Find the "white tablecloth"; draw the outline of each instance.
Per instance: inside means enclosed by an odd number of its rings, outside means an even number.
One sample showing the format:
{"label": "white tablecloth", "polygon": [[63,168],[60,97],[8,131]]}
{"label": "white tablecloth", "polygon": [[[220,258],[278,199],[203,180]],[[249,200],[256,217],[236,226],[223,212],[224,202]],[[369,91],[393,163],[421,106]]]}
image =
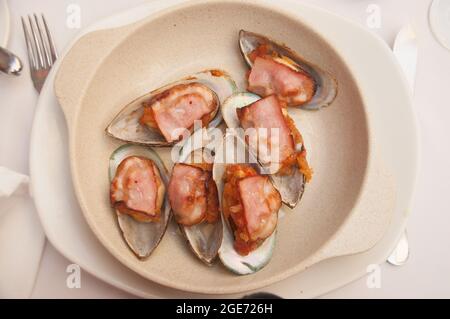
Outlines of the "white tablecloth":
{"label": "white tablecloth", "polygon": [[[450,152],[448,138],[450,134],[450,100],[449,95],[450,73],[450,53],[439,45],[431,33],[428,22],[429,0],[399,0],[395,1],[381,0],[306,0],[303,2],[315,4],[367,26],[368,8],[369,4],[377,4],[381,10],[381,28],[372,30],[382,36],[391,46],[397,32],[404,24],[411,22],[418,36],[419,48],[419,58],[414,102],[420,124],[422,144],[422,162],[414,208],[408,225],[411,253],[410,261],[405,266],[397,268],[384,263],[381,268],[381,287],[377,289],[368,289],[365,277],[323,297],[330,298],[360,297],[365,298],[413,297],[450,297],[450,206],[448,198],[450,194]],[[28,157],[29,135],[37,96],[33,89],[27,71],[19,78],[0,77],[0,166],[5,166],[24,174],[28,174]],[[81,27],[86,26],[101,18],[145,2],[144,0],[39,0],[35,1],[19,0],[9,0],[11,15],[11,34],[9,48],[26,58],[25,49],[19,17],[36,11],[45,13],[58,48],[63,49],[80,30],[68,28],[66,22],[68,4],[78,4],[81,9]],[[81,289],[69,289],[66,284],[66,267],[71,263],[47,243],[32,298],[115,298],[131,296],[112,287],[83,272]]]}

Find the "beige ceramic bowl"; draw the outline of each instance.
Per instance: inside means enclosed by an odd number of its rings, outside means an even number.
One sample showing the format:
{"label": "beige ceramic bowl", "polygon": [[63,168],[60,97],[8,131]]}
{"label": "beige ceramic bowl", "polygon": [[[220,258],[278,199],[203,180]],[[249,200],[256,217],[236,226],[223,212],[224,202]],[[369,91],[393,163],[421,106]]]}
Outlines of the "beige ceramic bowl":
{"label": "beige ceramic bowl", "polygon": [[[395,201],[392,181],[382,165],[370,127],[370,118],[365,110],[364,101],[346,64],[327,42],[286,10],[253,1],[194,1],[155,14],[135,24],[120,28],[93,32],[80,39],[66,56],[61,66],[55,82],[56,94],[65,114],[69,128],[71,165],[74,185],[80,205],[91,228],[106,248],[124,264],[146,278],[170,287],[200,293],[234,293],[259,288],[285,278],[327,258],[360,252],[369,249],[381,238],[389,223]],[[229,272],[219,263],[212,267],[207,267],[195,258],[173,225],[168,230],[162,242],[146,262],[138,260],[123,241],[109,202],[108,158],[121,143],[105,135],[104,129],[123,106],[138,96],[174,80],[207,68],[219,68],[229,71],[237,81],[241,89],[245,88],[244,77],[247,68],[238,50],[238,32],[240,28],[259,33],[286,43],[308,60],[333,73],[339,82],[339,94],[332,106],[317,112],[291,111],[305,137],[315,174],[296,210],[288,211],[280,220],[276,248],[270,264],[258,273],[248,276],[236,276]],[[160,148],[159,152],[170,169],[169,150]]]}

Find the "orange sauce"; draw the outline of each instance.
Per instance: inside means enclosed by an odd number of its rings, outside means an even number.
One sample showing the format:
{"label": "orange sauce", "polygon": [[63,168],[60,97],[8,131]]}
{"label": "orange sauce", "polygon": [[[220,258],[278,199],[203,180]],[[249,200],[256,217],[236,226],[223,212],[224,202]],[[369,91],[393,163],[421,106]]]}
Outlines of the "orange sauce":
{"label": "orange sauce", "polygon": [[[299,152],[297,152],[286,159],[282,164],[282,166],[279,171],[279,174],[283,175],[287,175],[292,173],[292,169],[295,164],[297,164],[299,171],[303,174],[305,178],[305,182],[309,182],[312,178],[313,172],[306,158],[307,153],[305,147]],[[303,138],[301,134],[298,130],[293,120],[289,115],[285,115],[286,122],[289,128],[294,140],[294,144],[303,144]]]}
{"label": "orange sauce", "polygon": [[142,125],[146,125],[152,128],[158,129],[153,110],[151,107],[147,107],[146,103],[144,101],[143,105],[144,109],[144,113],[143,114],[139,120],[139,123]]}
{"label": "orange sauce", "polygon": [[211,75],[216,77],[220,77],[225,75],[223,71],[222,70],[214,69],[212,70],[210,70]]}
{"label": "orange sauce", "polygon": [[248,54],[248,59],[249,57],[250,61],[254,62],[257,57],[267,57],[265,56],[277,57],[277,55],[274,50],[273,50],[269,44],[261,44],[254,50]]}
{"label": "orange sauce", "polygon": [[227,165],[224,180],[223,203],[223,211],[225,218],[227,218],[234,232],[234,248],[239,254],[244,256],[248,254],[259,246],[260,242],[252,241],[248,232],[242,204],[238,187],[238,182],[244,178],[259,175],[250,165],[233,164],[231,165]]}

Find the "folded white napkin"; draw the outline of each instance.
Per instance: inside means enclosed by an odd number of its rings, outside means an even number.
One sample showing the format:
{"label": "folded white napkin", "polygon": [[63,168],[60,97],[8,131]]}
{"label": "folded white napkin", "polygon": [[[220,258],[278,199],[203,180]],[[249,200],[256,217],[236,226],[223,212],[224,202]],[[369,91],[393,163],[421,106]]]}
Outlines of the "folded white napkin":
{"label": "folded white napkin", "polygon": [[22,195],[28,193],[28,189],[29,177],[25,175],[18,173],[4,167],[0,167],[0,199],[5,197],[9,197],[14,194],[18,195]]}
{"label": "folded white napkin", "polygon": [[45,236],[43,232],[28,189],[29,178],[25,175],[15,172],[0,166],[0,298],[28,298],[31,294],[39,267],[40,260],[45,241]]}

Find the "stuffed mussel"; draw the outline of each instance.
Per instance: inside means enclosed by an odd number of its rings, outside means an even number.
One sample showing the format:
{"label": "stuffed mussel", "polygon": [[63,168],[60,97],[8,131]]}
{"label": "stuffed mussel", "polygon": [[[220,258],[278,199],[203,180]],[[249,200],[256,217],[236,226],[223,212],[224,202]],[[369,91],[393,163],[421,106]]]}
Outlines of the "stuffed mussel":
{"label": "stuffed mussel", "polygon": [[118,223],[124,239],[129,247],[139,259],[146,259],[158,245],[166,230],[171,216],[171,209],[166,194],[168,179],[168,173],[162,161],[154,151],[146,147],[127,144],[120,147],[111,155],[109,163],[110,189],[110,201],[117,215]]}
{"label": "stuffed mussel", "polygon": [[278,212],[281,206],[281,197],[268,176],[261,174],[261,168],[251,154],[246,154],[246,148],[241,139],[232,134],[227,134],[221,149],[216,157],[213,172],[218,188],[222,211],[223,227],[223,238],[219,253],[220,260],[231,271],[240,275],[247,275],[258,271],[268,264],[271,258],[275,244],[275,240],[278,217]]}
{"label": "stuffed mussel", "polygon": [[[222,240],[222,221],[220,215],[219,201],[217,187],[212,177],[213,159],[212,153],[215,149],[207,147],[209,138],[207,129],[203,129],[195,132],[193,136],[185,142],[180,157],[179,162],[174,164],[168,188],[168,195],[175,221],[177,222],[190,247],[197,257],[208,265],[212,264],[216,257]],[[201,137],[200,144],[194,145],[193,143],[196,137]]]}
{"label": "stuffed mussel", "polygon": [[222,117],[219,110],[221,105],[227,97],[234,93],[236,86],[233,80],[225,71],[217,70],[207,70],[195,74],[186,78],[153,91],[135,100],[126,106],[113,120],[106,129],[107,134],[122,141],[153,146],[169,146],[173,145],[195,129],[203,127],[215,127],[221,123]]}
{"label": "stuffed mussel", "polygon": [[266,173],[270,175],[274,185],[280,193],[283,202],[291,208],[295,207],[300,200],[305,188],[305,183],[312,179],[312,171],[306,158],[306,151],[302,137],[293,120],[288,114],[286,108],[282,107],[277,97],[272,95],[262,99],[258,96],[251,93],[238,93],[227,99],[222,108],[222,112],[227,125],[232,128],[241,128],[246,131],[241,132],[240,136],[248,144],[250,149],[257,158]]}
{"label": "stuffed mussel", "polygon": [[333,102],[337,94],[337,81],[326,71],[317,66],[306,61],[291,49],[268,38],[262,35],[242,30],[239,35],[239,46],[244,59],[251,69],[247,75],[248,85],[247,90],[262,97],[266,97],[270,95],[276,95],[280,102],[284,105],[290,107],[300,107],[304,109],[316,110],[329,105]]}

